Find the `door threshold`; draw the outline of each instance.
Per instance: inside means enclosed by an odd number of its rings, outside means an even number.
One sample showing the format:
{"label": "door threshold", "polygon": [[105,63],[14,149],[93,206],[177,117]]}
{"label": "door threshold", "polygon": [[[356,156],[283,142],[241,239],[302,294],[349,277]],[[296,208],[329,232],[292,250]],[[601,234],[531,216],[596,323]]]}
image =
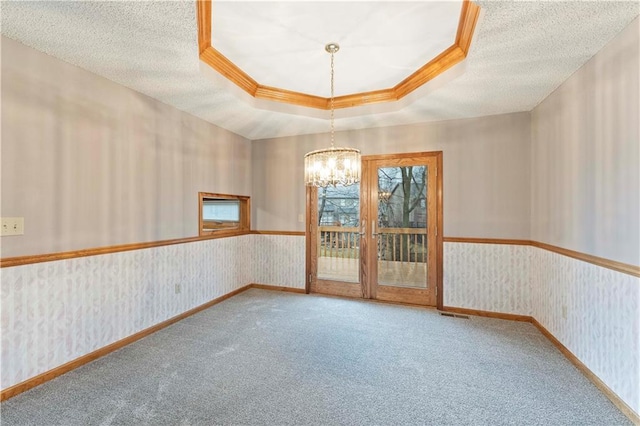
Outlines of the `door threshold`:
{"label": "door threshold", "polygon": [[307,295],[314,296],[319,296],[323,297],[336,298],[346,300],[358,301],[365,302],[381,304],[402,306],[416,308],[421,308],[433,310],[439,309],[435,306],[422,305],[418,304],[414,304],[402,302],[389,301],[374,299],[370,299],[359,297],[339,296],[341,295],[328,294],[316,292],[311,292]]}

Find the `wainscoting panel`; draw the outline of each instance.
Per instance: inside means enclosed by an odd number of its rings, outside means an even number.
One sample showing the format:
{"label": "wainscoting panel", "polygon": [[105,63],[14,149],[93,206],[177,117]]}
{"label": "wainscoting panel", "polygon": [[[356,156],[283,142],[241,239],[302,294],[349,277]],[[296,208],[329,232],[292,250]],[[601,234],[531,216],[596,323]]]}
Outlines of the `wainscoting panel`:
{"label": "wainscoting panel", "polygon": [[252,244],[251,235],[202,241],[160,247],[5,268],[1,269],[1,354],[2,372],[0,385],[4,389],[49,370],[230,292],[252,282],[252,272],[247,263]]}
{"label": "wainscoting panel", "polygon": [[443,271],[444,305],[447,306],[487,311],[523,315],[532,315],[530,275],[532,247],[519,245],[499,244],[444,242],[444,248]]}
{"label": "wainscoting panel", "polygon": [[640,278],[598,266],[542,249],[531,247],[532,265],[531,274],[534,317],[613,391],[636,412],[640,412]]}
{"label": "wainscoting panel", "polygon": [[[252,234],[236,237],[201,241],[11,267],[1,268],[1,388],[5,389],[240,288],[250,283],[264,284],[300,289],[305,288],[305,237],[296,235]],[[451,307],[532,316],[594,373],[636,413],[640,412],[640,278],[529,245],[453,242],[444,242],[444,304]]]}
{"label": "wainscoting panel", "polygon": [[254,234],[252,242],[253,283],[281,286],[301,289],[305,289],[305,236],[279,235],[268,235]]}

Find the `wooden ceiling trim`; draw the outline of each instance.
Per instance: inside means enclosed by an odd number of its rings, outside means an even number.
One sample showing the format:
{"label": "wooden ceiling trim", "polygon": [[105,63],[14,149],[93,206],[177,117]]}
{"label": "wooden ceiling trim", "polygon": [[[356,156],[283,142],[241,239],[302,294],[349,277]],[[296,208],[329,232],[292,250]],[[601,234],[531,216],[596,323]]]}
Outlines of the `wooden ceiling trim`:
{"label": "wooden ceiling trim", "polygon": [[399,99],[407,95],[436,77],[463,60],[465,56],[462,50],[457,45],[453,45],[427,64],[426,64],[394,88]]}
{"label": "wooden ceiling trim", "polygon": [[293,104],[295,105],[319,109],[329,109],[329,99],[323,97],[311,95],[299,92],[291,91],[267,86],[259,85],[255,93],[255,97],[261,99]]}
{"label": "wooden ceiling trim", "polygon": [[[334,98],[334,105],[335,109],[354,107],[363,105],[376,103],[389,102],[398,100],[396,93],[394,89],[382,89],[384,90],[372,91],[340,96]],[[328,103],[330,104],[330,99],[328,99]]]}
{"label": "wooden ceiling trim", "polygon": [[[480,13],[480,7],[469,0],[463,0],[455,43],[442,53],[392,88],[352,94],[336,97],[334,101],[334,109],[348,108],[371,104],[396,101],[407,95],[466,58]],[[211,0],[196,0],[197,14],[199,55],[200,59],[253,97],[260,99],[325,110],[330,110],[330,98],[323,97],[262,85],[255,80],[217,50],[211,44]]]}
{"label": "wooden ceiling trim", "polygon": [[468,53],[479,16],[481,10],[479,6],[469,0],[465,0],[462,7],[455,44],[463,50],[465,57]]}
{"label": "wooden ceiling trim", "polygon": [[200,55],[200,59],[242,89],[252,96],[254,96],[259,86],[257,82],[218,51],[212,47],[207,47]]}
{"label": "wooden ceiling trim", "polygon": [[211,39],[211,1],[205,1],[199,0],[196,2],[197,10],[198,38],[199,54],[202,55],[206,48],[210,47]]}

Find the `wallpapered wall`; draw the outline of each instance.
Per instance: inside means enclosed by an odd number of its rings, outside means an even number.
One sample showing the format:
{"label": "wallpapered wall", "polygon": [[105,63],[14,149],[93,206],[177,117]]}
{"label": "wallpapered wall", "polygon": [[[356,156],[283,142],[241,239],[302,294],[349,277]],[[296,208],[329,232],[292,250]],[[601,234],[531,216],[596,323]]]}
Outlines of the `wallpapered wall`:
{"label": "wallpapered wall", "polygon": [[[251,258],[253,236],[241,236],[80,258],[5,268],[1,269],[1,363],[2,367],[1,384],[3,389],[70,361],[230,292],[251,282],[253,271],[247,260]],[[174,286],[179,283],[182,291],[176,295]]]}
{"label": "wallpapered wall", "polygon": [[[0,269],[1,359],[2,371],[0,385],[3,389],[35,376],[251,283],[258,283],[305,289],[305,237],[266,235],[246,235],[244,236],[211,240],[6,268]],[[180,284],[181,292],[176,295],[175,284]]]}
{"label": "wallpapered wall", "polygon": [[541,249],[531,247],[531,302],[534,317],[636,412],[640,412],[640,278],[608,269]]}
{"label": "wallpapered wall", "polygon": [[444,305],[450,306],[532,316],[550,332],[637,413],[640,413],[640,306],[640,278],[608,269],[531,246],[457,243],[444,243]]}
{"label": "wallpapered wall", "polygon": [[518,245],[451,243],[445,242],[443,249],[444,254],[443,263],[444,306],[449,306],[522,315],[532,315],[530,278],[531,260],[531,247]]}
{"label": "wallpapered wall", "polygon": [[305,285],[305,273],[306,263],[305,250],[305,238],[300,236],[268,235],[255,235],[253,251],[251,259],[253,266],[253,283],[265,284],[304,289]]}
{"label": "wallpapered wall", "polygon": [[[2,325],[1,354],[2,370],[1,385],[3,389],[58,366],[250,283],[257,283],[303,289],[305,285],[305,238],[301,236],[248,235],[235,237],[1,269],[1,299]],[[638,412],[640,408],[640,347],[640,319],[637,315],[640,299],[640,279],[530,246],[459,243],[444,243],[444,304],[449,306],[533,316],[550,331],[629,405]],[[175,283],[181,283],[181,294],[175,293]]]}
{"label": "wallpapered wall", "polygon": [[[640,305],[640,278],[614,271],[531,246],[495,244],[457,243],[445,242],[443,268],[444,305],[503,313],[533,316],[634,410],[640,413]],[[304,268],[305,238],[300,236],[256,235],[254,255],[255,264],[261,266],[254,270],[254,282],[304,288]]]}
{"label": "wallpapered wall", "polygon": [[[494,244],[444,243],[444,305],[449,306],[533,316],[553,334],[630,406],[640,413],[640,318],[637,314],[640,310],[640,278],[635,277],[530,246]],[[304,257],[305,249],[305,238],[297,236],[255,235],[251,244],[252,282],[304,289],[305,279]],[[563,307],[566,307],[567,318],[563,318]]]}

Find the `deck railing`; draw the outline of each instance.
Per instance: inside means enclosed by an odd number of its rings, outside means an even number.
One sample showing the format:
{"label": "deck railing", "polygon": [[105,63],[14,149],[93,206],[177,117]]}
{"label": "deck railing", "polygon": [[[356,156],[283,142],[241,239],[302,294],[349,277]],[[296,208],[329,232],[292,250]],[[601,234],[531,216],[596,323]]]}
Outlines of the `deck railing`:
{"label": "deck railing", "polygon": [[320,226],[318,229],[319,234],[318,243],[318,256],[322,257],[343,258],[359,258],[360,237],[357,227],[327,226]]}
{"label": "deck railing", "polygon": [[[423,263],[427,261],[427,243],[426,230],[422,228],[379,228],[377,240],[378,244],[378,258],[383,261]],[[318,244],[318,256],[336,258],[359,258],[360,235],[357,227],[325,226],[321,226],[317,228],[319,233]]]}
{"label": "deck railing", "polygon": [[427,258],[427,244],[426,229],[422,228],[378,228],[378,259],[396,262],[426,263]]}

